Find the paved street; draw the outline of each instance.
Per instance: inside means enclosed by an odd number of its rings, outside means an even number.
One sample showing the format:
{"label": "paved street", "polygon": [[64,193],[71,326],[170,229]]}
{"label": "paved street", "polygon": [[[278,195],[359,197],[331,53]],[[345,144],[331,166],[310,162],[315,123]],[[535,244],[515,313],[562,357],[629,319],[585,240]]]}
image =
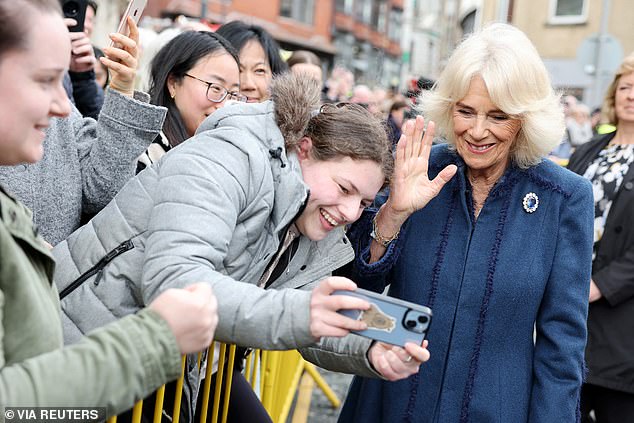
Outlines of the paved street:
{"label": "paved street", "polygon": [[[339,413],[339,409],[333,409],[331,404],[321,390],[315,385],[312,396],[310,409],[308,423],[333,423],[337,421],[337,417]],[[331,372],[321,369],[319,371],[330,386],[334,390],[338,397],[343,403],[348,387],[352,379],[351,375],[340,374]]]}

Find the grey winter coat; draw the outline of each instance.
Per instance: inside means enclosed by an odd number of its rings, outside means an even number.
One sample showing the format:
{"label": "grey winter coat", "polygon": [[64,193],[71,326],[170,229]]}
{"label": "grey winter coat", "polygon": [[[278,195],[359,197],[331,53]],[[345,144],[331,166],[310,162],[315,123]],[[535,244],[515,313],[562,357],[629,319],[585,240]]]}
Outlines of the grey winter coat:
{"label": "grey winter coat", "polygon": [[74,106],[68,118],[52,118],[44,141],[44,157],[37,163],[0,168],[0,181],[5,188],[32,210],[34,222],[45,240],[54,245],[63,240],[79,227],[82,213],[94,214],[103,208],[135,173],[137,157],[144,152],[161,130],[166,112],[165,108],[147,104],[149,97],[143,93],[135,93],[136,100],[124,96],[115,91],[108,89],[99,119],[83,118]]}
{"label": "grey winter coat", "polygon": [[[309,195],[295,153],[285,154],[284,139],[299,135],[291,127],[305,127],[312,110],[317,107],[319,91],[313,96],[305,94],[312,89],[289,76],[293,83],[278,81],[277,101],[258,104],[236,104],[221,109],[205,120],[193,138],[173,149],[161,160],[132,179],[103,211],[54,249],[53,254],[58,264],[54,278],[62,297],[65,340],[73,343],[83,334],[137,310],[166,289],[203,281],[210,283],[218,299],[220,321],[215,335],[216,340],[267,349],[287,349],[315,346],[309,329],[310,292],[286,288],[308,289],[353,258],[353,252],[342,230],[335,230],[322,241],[314,242],[302,236],[298,249],[284,273],[266,290],[257,287],[258,280],[280,245],[280,236],[300,212]],[[336,354],[324,356],[324,362],[335,370],[343,370],[376,377],[365,356],[369,341],[350,335],[343,343],[326,340]],[[287,128],[284,136],[279,128]]]}

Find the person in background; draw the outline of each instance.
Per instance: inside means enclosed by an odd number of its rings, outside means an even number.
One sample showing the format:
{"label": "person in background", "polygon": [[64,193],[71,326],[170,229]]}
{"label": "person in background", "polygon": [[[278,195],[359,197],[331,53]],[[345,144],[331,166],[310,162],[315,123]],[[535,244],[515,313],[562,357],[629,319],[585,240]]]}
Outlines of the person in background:
{"label": "person in background", "polygon": [[[582,422],[612,423],[634,421],[634,339],[632,335],[634,331],[634,52],[623,60],[608,88],[601,112],[608,123],[616,127],[615,132],[597,136],[591,141],[578,147],[570,159],[568,168],[589,180],[593,184],[594,202],[594,240],[591,283],[589,296],[588,339],[585,356],[588,371],[581,395],[581,408]],[[589,416],[593,410],[594,420]]]}
{"label": "person in background", "polygon": [[87,6],[85,15],[84,26],[84,32],[88,38],[92,37],[94,27],[94,23],[98,8],[97,2],[93,0],[87,0]]}
{"label": "person in background", "polygon": [[105,55],[101,49],[97,47],[93,46],[94,53],[97,60],[95,68],[95,79],[97,83],[101,88],[105,90],[109,83],[109,75],[108,68],[105,64],[101,62],[101,57],[105,57]]}
{"label": "person in background", "polygon": [[279,46],[270,34],[262,27],[245,23],[241,21],[231,21],[219,27],[216,33],[226,39],[238,51],[240,67],[240,92],[247,96],[249,102],[262,102],[270,98],[270,84],[273,76],[282,74],[288,70],[286,63],[281,59]]}
{"label": "person in background", "polygon": [[[69,32],[72,51],[68,74],[65,80],[65,86],[69,97],[83,116],[97,119],[104,101],[104,90],[97,84],[95,70],[97,65],[94,51],[91,42],[89,32],[92,31],[92,21],[89,15],[89,11],[93,10],[89,3],[86,10],[86,18],[84,24],[84,31],[73,32]],[[68,26],[72,26],[76,24],[76,20],[71,19],[66,20]],[[85,23],[88,22],[88,30]]]}
{"label": "person in background", "polygon": [[352,103],[357,104],[365,108],[373,114],[377,114],[378,109],[374,100],[374,96],[372,90],[366,85],[362,84],[358,84],[353,87],[352,91],[352,95],[349,101]]}
{"label": "person in background", "polygon": [[[0,336],[0,407],[106,407],[106,418],[130,407],[134,402],[180,374],[182,353],[196,352],[210,343],[217,323],[217,304],[208,284],[193,284],[186,290],[168,290],[159,295],[147,308],[92,333],[73,346],[63,347],[58,293],[51,280],[55,264],[47,247],[32,224],[30,211],[0,188]],[[58,0],[0,0],[0,165],[13,165],[40,160],[44,152],[44,131],[53,117],[63,118],[72,111],[61,81],[72,53]]]}
{"label": "person in background", "polygon": [[305,73],[314,78],[321,83],[323,82],[323,74],[321,61],[315,53],[305,50],[295,50],[291,55],[286,62],[291,72],[301,73]]}
{"label": "person in background", "polygon": [[397,144],[401,137],[401,129],[404,122],[404,117],[406,112],[410,107],[406,101],[402,100],[395,100],[390,107],[386,124],[388,131],[388,136],[392,144],[392,149],[395,150]]}
{"label": "person in background", "polygon": [[129,19],[130,36],[111,34],[112,39],[121,44],[123,48],[111,47],[105,48],[106,57],[100,59],[109,68],[112,76],[110,84],[106,92],[104,106],[97,121],[83,117],[73,105],[68,116],[54,116],[45,128],[44,157],[36,163],[0,167],[0,181],[4,187],[33,211],[34,222],[40,234],[48,243],[55,245],[64,239],[80,226],[82,214],[95,214],[111,200],[118,191],[135,173],[137,159],[157,136],[165,119],[166,109],[147,104],[148,95],[133,90],[137,61],[136,39],[138,32],[134,21]]}
{"label": "person in background", "polygon": [[597,107],[592,110],[592,111],[590,115],[591,124],[593,132],[593,136],[597,135],[598,133],[598,128],[601,122],[601,107]]}
{"label": "person in background", "polygon": [[[584,367],[584,354],[592,240],[592,190],[589,182],[544,158],[564,135],[563,110],[550,82],[548,71],[527,36],[508,24],[493,24],[469,36],[453,51],[433,90],[421,99],[422,110],[429,123],[425,129],[420,116],[414,129],[409,121],[402,133],[424,133],[430,147],[435,122],[448,144],[432,146],[429,166],[421,166],[419,177],[451,179],[435,198],[413,178],[394,176],[389,197],[376,213],[368,213],[350,228],[349,235],[357,252],[351,277],[361,287],[381,292],[389,282],[389,295],[430,307],[434,313],[428,336],[432,359],[415,376],[395,383],[355,377],[338,420],[343,423],[400,421],[413,422],[576,422]],[[396,153],[397,160],[403,149],[400,143]]]}
{"label": "person in background", "polygon": [[593,134],[589,107],[582,103],[578,103],[571,107],[570,116],[566,120],[566,133],[571,146],[573,149],[587,142],[591,139]]}
{"label": "person in background", "polygon": [[206,118],[224,105],[229,100],[240,102],[246,101],[246,97],[240,93],[240,74],[237,54],[232,45],[218,34],[207,31],[185,31],[171,40],[155,55],[151,65],[150,88],[151,103],[169,109],[160,135],[139,159],[138,172],[159,159],[169,150],[194,135],[197,129]]}
{"label": "person in background", "polygon": [[336,103],[349,101],[354,84],[354,76],[352,72],[345,68],[340,66],[335,66],[325,84],[324,88],[325,89],[323,102],[328,103]]}

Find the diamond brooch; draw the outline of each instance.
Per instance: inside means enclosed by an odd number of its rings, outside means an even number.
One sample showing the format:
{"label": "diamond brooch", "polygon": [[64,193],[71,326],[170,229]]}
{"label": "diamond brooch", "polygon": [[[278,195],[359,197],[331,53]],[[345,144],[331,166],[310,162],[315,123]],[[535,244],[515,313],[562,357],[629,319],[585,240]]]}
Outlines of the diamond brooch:
{"label": "diamond brooch", "polygon": [[524,198],[523,199],[523,206],[524,210],[528,213],[532,213],[536,211],[538,207],[539,203],[539,199],[537,195],[535,193],[531,192],[527,194],[526,194]]}

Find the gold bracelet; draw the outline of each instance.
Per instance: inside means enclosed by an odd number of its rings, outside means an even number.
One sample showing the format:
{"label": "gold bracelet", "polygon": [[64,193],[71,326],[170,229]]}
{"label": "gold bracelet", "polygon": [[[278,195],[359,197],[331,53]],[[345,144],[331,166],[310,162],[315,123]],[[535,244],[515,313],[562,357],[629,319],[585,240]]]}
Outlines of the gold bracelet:
{"label": "gold bracelet", "polygon": [[388,248],[389,244],[398,238],[400,232],[400,228],[392,237],[388,238],[384,237],[383,235],[379,233],[377,224],[376,220],[379,213],[378,210],[372,221],[372,227],[373,225],[372,231],[370,235],[372,239],[373,239],[378,243],[385,248]]}

